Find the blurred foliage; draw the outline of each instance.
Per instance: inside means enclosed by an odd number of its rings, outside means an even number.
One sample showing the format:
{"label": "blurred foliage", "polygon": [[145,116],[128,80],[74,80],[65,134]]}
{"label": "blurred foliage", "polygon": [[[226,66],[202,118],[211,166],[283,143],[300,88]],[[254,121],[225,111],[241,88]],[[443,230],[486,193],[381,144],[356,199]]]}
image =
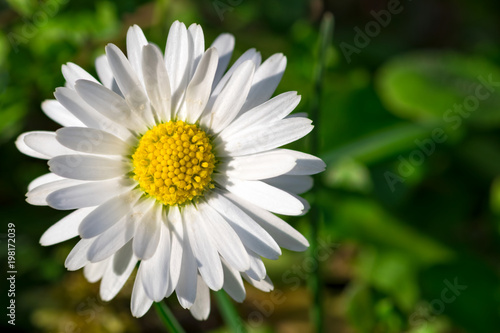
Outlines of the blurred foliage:
{"label": "blurred foliage", "polygon": [[[44,230],[66,214],[49,208],[28,206],[23,200],[26,187],[31,179],[46,172],[46,162],[23,156],[14,148],[15,137],[25,130],[55,130],[58,126],[42,114],[39,103],[52,97],[53,89],[64,84],[59,66],[73,61],[95,75],[94,61],[109,41],[123,48],[128,25],[139,24],[151,41],[164,48],[169,26],[175,20],[202,24],[208,45],[221,32],[231,32],[237,38],[234,59],[253,46],[266,58],[279,51],[288,56],[287,70],[277,92],[293,90],[304,96],[296,112],[308,112],[312,99],[319,22],[324,11],[332,11],[336,18],[335,36],[328,50],[319,123],[315,124],[321,141],[320,152],[328,166],[314,194],[306,194],[307,199],[320,206],[322,218],[319,258],[325,287],[324,304],[327,332],[494,333],[500,326],[500,108],[499,84],[500,78],[499,3],[492,0],[424,1],[402,2],[402,12],[390,16],[390,22],[360,48],[358,33],[389,7],[386,2],[355,1],[287,0],[150,1],[8,0],[0,4],[0,194],[3,222],[15,222],[18,272],[16,284],[17,326],[8,328],[21,332],[162,332],[162,327],[153,310],[137,321],[129,315],[130,282],[113,302],[103,303],[98,298],[98,285],[85,282],[81,272],[66,273],[62,263],[75,241],[43,249],[37,242]],[[237,309],[251,332],[311,332],[308,310],[312,298],[305,282],[312,269],[305,254],[286,251],[279,261],[265,261],[277,291],[268,295],[248,286],[248,297]],[[173,298],[167,301],[187,331],[228,332],[215,305],[207,322],[198,323]],[[307,216],[286,219],[304,234],[309,232]],[[342,41],[360,49],[347,60],[341,47]],[[303,150],[304,140],[290,146]]]}

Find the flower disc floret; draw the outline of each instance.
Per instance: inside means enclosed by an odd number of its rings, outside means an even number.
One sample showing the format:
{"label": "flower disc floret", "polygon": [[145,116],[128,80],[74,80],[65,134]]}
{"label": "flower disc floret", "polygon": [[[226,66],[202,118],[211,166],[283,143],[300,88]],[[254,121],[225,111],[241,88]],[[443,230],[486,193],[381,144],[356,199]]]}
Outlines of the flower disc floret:
{"label": "flower disc floret", "polygon": [[215,164],[215,158],[209,138],[205,132],[196,125],[186,123],[182,121],[171,121],[157,125],[147,131],[141,138],[137,148],[132,157],[134,169],[132,178],[139,182],[140,188],[149,195],[165,205],[181,205],[203,195],[204,191],[214,187],[211,177]]}

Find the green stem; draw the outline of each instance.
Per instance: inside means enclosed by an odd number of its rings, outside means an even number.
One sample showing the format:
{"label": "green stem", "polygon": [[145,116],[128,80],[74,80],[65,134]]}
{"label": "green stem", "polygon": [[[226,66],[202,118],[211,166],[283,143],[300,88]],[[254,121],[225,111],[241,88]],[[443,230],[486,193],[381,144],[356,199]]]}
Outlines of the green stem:
{"label": "green stem", "polygon": [[185,333],[185,332],[168,307],[165,303],[166,302],[155,302],[154,305],[155,309],[166,328],[168,332],[173,333]]}
{"label": "green stem", "polygon": [[246,329],[237,312],[232,302],[227,295],[226,292],[221,290],[222,291],[215,292],[216,299],[222,316],[226,324],[230,330],[230,332],[239,333],[246,333]]}
{"label": "green stem", "polygon": [[[308,282],[313,294],[313,303],[311,311],[311,320],[317,333],[324,332],[324,314],[322,308],[323,299],[322,296],[322,283],[320,273],[320,263],[317,256],[319,231],[320,227],[321,215],[316,203],[318,195],[318,189],[321,184],[321,179],[316,176],[315,181],[316,186],[313,189],[313,200],[309,216],[311,221],[310,245],[309,254],[314,264],[315,270],[310,274]],[[325,13],[321,23],[319,41],[320,43],[316,69],[314,79],[314,91],[311,106],[311,116],[313,123],[317,126],[316,130],[311,133],[309,151],[314,155],[318,155],[320,142],[319,138],[320,112],[320,105],[322,94],[322,88],[324,73],[326,53],[333,36],[334,19],[332,13]]]}

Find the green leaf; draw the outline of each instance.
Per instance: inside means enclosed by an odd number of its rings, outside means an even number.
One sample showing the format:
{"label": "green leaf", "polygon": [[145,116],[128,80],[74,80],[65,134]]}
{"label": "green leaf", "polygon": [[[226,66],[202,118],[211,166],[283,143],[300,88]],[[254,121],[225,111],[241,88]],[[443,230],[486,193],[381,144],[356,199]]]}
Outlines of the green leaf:
{"label": "green leaf", "polygon": [[[429,120],[436,120],[447,123],[455,129],[468,119],[478,126],[490,127],[500,125],[500,114],[499,110],[500,98],[500,68],[481,57],[466,56],[451,52],[428,51],[412,53],[397,57],[383,65],[376,75],[376,82],[379,94],[388,110],[399,117],[416,121]],[[492,85],[484,83],[488,81],[493,81]]]}

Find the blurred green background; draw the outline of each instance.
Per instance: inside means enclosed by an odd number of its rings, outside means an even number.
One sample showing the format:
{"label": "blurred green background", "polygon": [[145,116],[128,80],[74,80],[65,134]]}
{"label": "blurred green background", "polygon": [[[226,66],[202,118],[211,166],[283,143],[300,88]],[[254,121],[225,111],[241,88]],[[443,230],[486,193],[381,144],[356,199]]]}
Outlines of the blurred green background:
{"label": "blurred green background", "polygon": [[[43,249],[37,242],[44,231],[67,213],[44,207],[32,207],[23,201],[28,182],[47,171],[46,162],[21,155],[13,144],[19,133],[31,130],[54,130],[59,127],[41,112],[40,102],[51,97],[55,88],[65,84],[59,67],[70,60],[95,74],[94,59],[103,52],[108,41],[124,49],[127,28],[134,23],[141,26],[149,39],[164,48],[169,26],[175,20],[202,25],[208,46],[220,32],[230,32],[237,38],[233,60],[251,46],[259,49],[264,59],[279,51],[288,56],[288,66],[277,93],[294,90],[304,97],[295,112],[309,112],[314,96],[314,75],[317,65],[319,24],[325,11],[335,14],[335,35],[326,53],[326,65],[316,129],[321,145],[317,148],[329,167],[318,179],[316,191],[305,196],[320,208],[320,267],[326,332],[474,332],[500,332],[500,42],[500,3],[494,0],[396,1],[189,0],[167,1],[3,0],[0,4],[0,189],[2,231],[2,266],[7,272],[6,243],[7,223],[16,224],[16,327],[11,327],[2,313],[2,331],[35,332],[163,332],[162,325],[152,309],[142,319],[134,319],[129,312],[131,280],[113,302],[105,303],[98,298],[98,285],[86,282],[81,271],[67,272],[62,264],[76,240]],[[247,299],[236,307],[251,332],[312,332],[309,311],[312,300],[306,277],[314,270],[306,254],[285,251],[280,260],[265,262],[277,292],[268,295],[247,285]],[[208,321],[198,323],[171,297],[167,302],[187,332],[227,332],[215,303]],[[308,216],[286,220],[306,235],[310,233]],[[7,307],[7,282],[2,274],[2,308]],[[291,147],[307,151],[307,138]]]}

